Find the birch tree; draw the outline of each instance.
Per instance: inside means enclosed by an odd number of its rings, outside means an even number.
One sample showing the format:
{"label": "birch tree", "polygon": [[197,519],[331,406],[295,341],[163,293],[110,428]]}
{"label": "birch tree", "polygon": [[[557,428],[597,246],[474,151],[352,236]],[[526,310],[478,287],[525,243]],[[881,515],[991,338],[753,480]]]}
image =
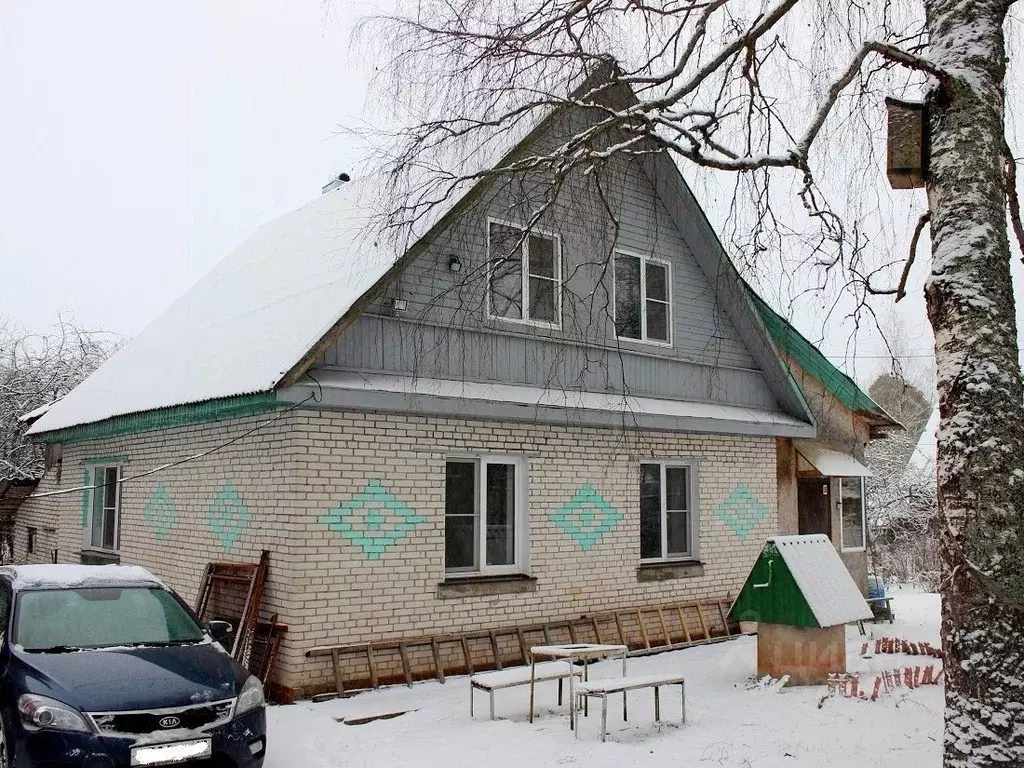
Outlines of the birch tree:
{"label": "birch tree", "polygon": [[[871,313],[871,295],[901,296],[917,288],[898,258],[871,262],[873,218],[846,218],[836,195],[856,196],[860,175],[880,166],[878,155],[861,155],[885,97],[918,89],[925,97],[930,150],[926,198],[912,237],[909,261],[928,232],[931,256],[923,288],[935,341],[940,429],[938,437],[938,493],[942,514],[942,629],[947,671],[944,762],[948,766],[1020,765],[1024,759],[1024,634],[1020,631],[1024,598],[1024,429],[1024,402],[1010,271],[1010,230],[1024,244],[1004,107],[1008,54],[1004,29],[1013,3],[1008,0],[892,0],[874,4],[840,0],[418,0],[383,20],[395,56],[380,66],[381,45],[373,44],[392,112],[405,127],[397,132],[399,150],[390,158],[391,180],[401,202],[388,216],[397,229],[421,221],[467,183],[490,175],[529,174],[556,189],[571,173],[597,175],[611,158],[666,153],[685,169],[699,167],[737,174],[736,188],[753,207],[736,211],[734,257],[748,269],[783,252],[779,180],[794,187],[804,221],[804,257],[798,266],[810,284],[837,278],[858,297],[858,309]],[[506,157],[496,165],[473,165],[505,136],[524,134],[540,115],[566,106],[588,110],[594,119],[565,138],[557,148]],[[849,142],[829,141],[844,130]]]}

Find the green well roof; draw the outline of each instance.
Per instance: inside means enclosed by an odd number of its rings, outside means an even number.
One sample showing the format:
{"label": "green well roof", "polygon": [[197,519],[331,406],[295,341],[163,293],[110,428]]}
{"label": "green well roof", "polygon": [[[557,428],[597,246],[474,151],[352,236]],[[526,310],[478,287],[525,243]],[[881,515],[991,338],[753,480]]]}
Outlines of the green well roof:
{"label": "green well roof", "polygon": [[729,616],[733,621],[751,621],[803,627],[824,628],[870,618],[871,611],[828,537],[822,534],[774,537],[766,542],[732,607]]}

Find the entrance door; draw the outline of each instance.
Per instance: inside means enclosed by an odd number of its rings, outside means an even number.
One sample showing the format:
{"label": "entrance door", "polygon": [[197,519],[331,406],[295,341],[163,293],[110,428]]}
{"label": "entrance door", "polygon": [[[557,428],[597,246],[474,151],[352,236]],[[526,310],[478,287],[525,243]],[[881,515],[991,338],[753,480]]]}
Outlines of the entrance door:
{"label": "entrance door", "polygon": [[830,485],[828,478],[798,478],[798,528],[801,535],[823,533],[831,539],[831,518]]}

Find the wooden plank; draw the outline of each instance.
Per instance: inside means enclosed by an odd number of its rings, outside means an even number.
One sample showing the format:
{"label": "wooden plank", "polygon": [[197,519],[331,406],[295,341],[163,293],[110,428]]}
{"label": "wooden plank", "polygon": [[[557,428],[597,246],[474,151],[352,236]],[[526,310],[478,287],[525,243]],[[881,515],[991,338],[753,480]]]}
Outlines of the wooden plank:
{"label": "wooden plank", "polygon": [[625,632],[622,624],[620,614],[617,612],[613,614],[620,640],[620,644],[628,646],[628,637]]}
{"label": "wooden plank", "polygon": [[701,626],[705,640],[710,640],[711,638],[708,628],[706,618],[701,605],[697,602],[696,606],[699,622]]}
{"label": "wooden plank", "polygon": [[462,635],[460,639],[463,652],[466,670],[467,674],[472,674],[474,670],[473,669],[472,661],[468,643],[466,636]]}
{"label": "wooden plank", "polygon": [[336,688],[336,691],[339,696],[344,693],[344,685],[341,670],[339,653],[336,649],[331,655]]}
{"label": "wooden plank", "polygon": [[682,606],[677,606],[676,608],[683,631],[684,633],[686,643],[691,643],[691,638],[688,627],[686,623],[684,614]]}
{"label": "wooden plank", "polygon": [[729,629],[727,615],[723,606],[723,603],[719,602],[718,607],[719,614],[723,623],[723,626],[726,637],[732,636]]}
{"label": "wooden plank", "polygon": [[408,686],[412,687],[413,682],[411,668],[409,662],[405,643],[400,643],[398,646],[399,653],[401,658],[404,675]]}
{"label": "wooden plank", "polygon": [[373,653],[373,644],[371,643],[366,645],[366,652],[369,670],[370,674],[371,686],[375,689],[379,688],[377,669]]}
{"label": "wooden plank", "polygon": [[643,622],[642,609],[637,609],[635,613],[640,629],[643,640],[646,648],[651,648],[650,640]]}
{"label": "wooden plank", "polygon": [[671,635],[668,630],[663,610],[659,607],[657,611],[666,646],[672,645]]}
{"label": "wooden plank", "polygon": [[571,620],[566,623],[570,638],[570,642],[574,644],[578,642],[576,631]]}
{"label": "wooden plank", "polygon": [[489,636],[494,662],[496,669],[500,670],[502,669],[502,665],[497,638],[495,632],[489,632]]}
{"label": "wooden plank", "polygon": [[433,659],[435,667],[436,675],[438,682],[445,683],[445,677],[443,665],[440,655],[439,644],[436,638],[431,638],[431,647]]}
{"label": "wooden plank", "polygon": [[543,624],[543,631],[545,639],[545,644],[551,645],[553,642],[551,638],[550,627],[548,624]]}
{"label": "wooden plank", "polygon": [[529,654],[523,630],[519,627],[517,627],[516,632],[522,658],[522,662],[524,665],[529,663]]}
{"label": "wooden plank", "polygon": [[597,644],[602,644],[602,640],[599,627],[599,623],[597,617],[592,615],[591,617],[591,621],[593,629],[595,635],[595,639]]}

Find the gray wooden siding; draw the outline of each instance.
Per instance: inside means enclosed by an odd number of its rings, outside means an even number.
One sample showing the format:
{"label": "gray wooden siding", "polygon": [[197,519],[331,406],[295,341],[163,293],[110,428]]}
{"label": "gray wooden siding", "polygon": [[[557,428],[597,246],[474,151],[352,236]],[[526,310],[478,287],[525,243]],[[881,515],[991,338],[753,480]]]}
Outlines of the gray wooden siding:
{"label": "gray wooden siding", "polygon": [[[537,227],[560,236],[564,302],[559,329],[488,318],[486,309],[487,217],[524,224],[542,204],[547,185],[516,179],[495,183],[467,214],[436,240],[397,278],[384,299],[347,330],[323,356],[320,365],[355,370],[577,388],[699,400],[774,409],[779,406],[754,358],[719,302],[714,285],[718,275],[705,275],[639,162],[617,157],[598,174],[567,181]],[[672,345],[668,347],[614,339],[611,255],[617,247],[670,262],[672,283]],[[391,319],[391,298],[407,301],[406,311]],[[447,266],[452,255],[462,263],[461,273],[451,273]]]}
{"label": "gray wooden siding", "polygon": [[703,365],[651,355],[638,355],[611,349],[471,329],[442,327],[382,316],[363,315],[324,356],[322,365],[370,373],[410,374],[431,378],[508,383],[599,392],[626,392],[637,395],[734,404],[775,410],[776,402],[768,390],[760,371]]}

